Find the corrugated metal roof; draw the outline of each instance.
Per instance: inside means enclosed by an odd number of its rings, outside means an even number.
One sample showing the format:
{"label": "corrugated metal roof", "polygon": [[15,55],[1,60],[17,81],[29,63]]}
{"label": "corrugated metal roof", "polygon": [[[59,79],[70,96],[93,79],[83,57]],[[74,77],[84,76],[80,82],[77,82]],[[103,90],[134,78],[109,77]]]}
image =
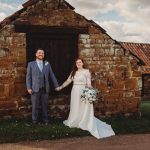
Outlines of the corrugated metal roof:
{"label": "corrugated metal roof", "polygon": [[142,68],[144,68],[143,73],[147,73],[150,74],[150,44],[144,43],[136,43],[124,42],[120,42],[120,43],[124,49],[128,50],[137,57],[145,63],[145,66]]}

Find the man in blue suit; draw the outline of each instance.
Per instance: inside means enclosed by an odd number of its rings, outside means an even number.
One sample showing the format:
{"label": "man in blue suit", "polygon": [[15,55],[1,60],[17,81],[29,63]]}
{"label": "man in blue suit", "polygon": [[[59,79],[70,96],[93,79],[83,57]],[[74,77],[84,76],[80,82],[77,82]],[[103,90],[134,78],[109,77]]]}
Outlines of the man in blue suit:
{"label": "man in blue suit", "polygon": [[55,76],[49,63],[49,62],[43,60],[44,58],[44,50],[42,49],[37,49],[35,56],[36,56],[36,60],[28,63],[26,78],[26,84],[28,93],[31,95],[32,109],[32,122],[33,124],[37,124],[39,121],[39,104],[41,100],[42,114],[42,121],[46,124],[48,124],[48,100],[50,88],[49,81],[49,77],[50,77],[54,85],[56,91],[58,87],[59,86]]}

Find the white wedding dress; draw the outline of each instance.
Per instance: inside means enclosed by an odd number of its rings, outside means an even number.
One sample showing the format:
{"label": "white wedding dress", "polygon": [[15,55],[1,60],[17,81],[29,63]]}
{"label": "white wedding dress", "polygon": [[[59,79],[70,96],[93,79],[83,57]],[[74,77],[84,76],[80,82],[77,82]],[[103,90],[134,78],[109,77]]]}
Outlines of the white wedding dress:
{"label": "white wedding dress", "polygon": [[71,93],[71,100],[70,107],[70,111],[68,119],[63,122],[66,125],[72,128],[73,127],[81,128],[81,129],[89,131],[93,136],[99,139],[115,135],[114,131],[112,130],[111,126],[100,120],[95,117],[94,118],[94,113],[93,104],[91,104],[88,102],[81,102],[80,98],[82,90],[83,89],[84,89],[86,85],[89,86],[91,86],[91,79],[89,70],[85,69],[79,71],[77,71],[73,79],[72,80],[71,75],[64,84],[65,87],[73,81],[73,85]]}

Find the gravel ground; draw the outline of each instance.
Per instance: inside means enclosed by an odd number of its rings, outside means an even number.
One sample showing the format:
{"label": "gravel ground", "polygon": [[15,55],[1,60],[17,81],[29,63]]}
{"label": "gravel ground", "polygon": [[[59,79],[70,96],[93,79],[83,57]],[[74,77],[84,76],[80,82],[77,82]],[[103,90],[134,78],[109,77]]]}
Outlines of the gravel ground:
{"label": "gravel ground", "polygon": [[87,137],[77,138],[72,138],[55,140],[35,141],[28,142],[10,143],[4,144],[0,144],[0,150],[150,150],[150,134],[137,134],[135,135],[120,135],[107,138],[103,139],[99,139],[99,140],[91,136]]}

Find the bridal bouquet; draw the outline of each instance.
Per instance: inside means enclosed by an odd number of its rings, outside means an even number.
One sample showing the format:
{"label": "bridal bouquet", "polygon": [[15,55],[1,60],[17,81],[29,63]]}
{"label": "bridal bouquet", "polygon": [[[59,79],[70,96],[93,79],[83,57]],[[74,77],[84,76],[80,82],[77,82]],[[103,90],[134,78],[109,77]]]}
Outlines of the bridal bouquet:
{"label": "bridal bouquet", "polygon": [[80,98],[83,103],[83,101],[86,102],[88,101],[91,105],[95,100],[96,102],[98,91],[97,89],[85,87],[87,88],[83,89],[81,96],[81,98]]}

